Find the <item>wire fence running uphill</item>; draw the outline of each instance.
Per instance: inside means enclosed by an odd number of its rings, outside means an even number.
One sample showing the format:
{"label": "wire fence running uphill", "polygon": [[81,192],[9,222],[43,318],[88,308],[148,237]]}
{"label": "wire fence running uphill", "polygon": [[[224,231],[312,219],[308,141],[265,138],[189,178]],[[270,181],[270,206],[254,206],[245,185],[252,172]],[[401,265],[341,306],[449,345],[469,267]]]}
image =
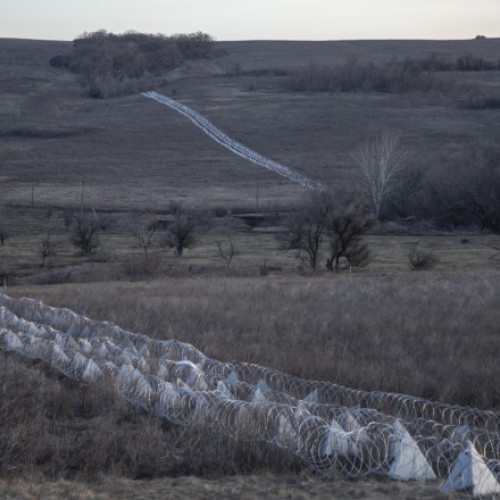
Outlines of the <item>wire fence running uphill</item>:
{"label": "wire fence running uphill", "polygon": [[111,323],[92,320],[67,309],[53,308],[33,299],[16,299],[0,294],[0,350],[41,361],[68,377],[89,383],[111,382],[118,395],[144,410],[185,428],[197,428],[215,436],[223,434],[238,443],[259,442],[291,453],[314,470],[334,468],[353,478],[372,474],[405,481],[412,480],[433,482],[444,491],[466,491],[472,496],[500,497],[500,415],[494,412],[453,406],[398,394],[358,391],[330,383],[305,380],[262,366],[239,362],[225,363],[207,357],[192,345],[174,340],[161,341],[126,331]]}
{"label": "wire fence running uphill", "polygon": [[141,93],[143,96],[157,101],[177,111],[185,116],[210,137],[217,142],[235,154],[250,161],[255,164],[268,169],[281,176],[312,190],[328,190],[327,186],[311,179],[273,160],[267,158],[236,141],[216,127],[208,120],[200,114],[181,103],[173,99],[153,91]]}

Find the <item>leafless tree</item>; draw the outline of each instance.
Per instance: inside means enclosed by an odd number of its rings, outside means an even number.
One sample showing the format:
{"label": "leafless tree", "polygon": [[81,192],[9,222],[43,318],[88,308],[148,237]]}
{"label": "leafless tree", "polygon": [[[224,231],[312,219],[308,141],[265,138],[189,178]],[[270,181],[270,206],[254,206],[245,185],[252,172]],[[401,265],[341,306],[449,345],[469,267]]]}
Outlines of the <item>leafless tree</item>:
{"label": "leafless tree", "polygon": [[495,144],[487,144],[478,143],[472,148],[466,147],[449,160],[445,158],[441,163],[440,168],[434,168],[426,182],[426,189],[428,200],[426,207],[426,214],[429,219],[433,219],[441,227],[477,226],[482,230],[500,234],[500,147]]}
{"label": "leafless tree", "polygon": [[488,230],[498,234],[500,233],[500,166],[474,164],[466,172],[459,193],[461,202],[465,210],[471,217],[479,222],[481,230]]}
{"label": "leafless tree", "polygon": [[0,246],[4,246],[5,242],[9,236],[9,234],[5,226],[1,225],[0,226]]}
{"label": "leafless tree", "polygon": [[342,197],[326,191],[316,191],[306,200],[304,204],[289,217],[288,230],[286,234],[284,247],[288,249],[298,249],[300,258],[300,252],[305,252],[309,266],[313,269],[317,268],[321,248],[326,244],[330,252],[325,266],[330,270],[339,270],[340,258],[345,258],[351,266],[363,266],[368,262],[369,252],[366,243],[362,241],[362,236],[373,226],[375,219],[366,208],[366,204],[360,196],[352,196],[346,200]]}
{"label": "leafless tree", "polygon": [[362,267],[368,263],[370,256],[369,250],[367,244],[363,241],[362,236],[374,225],[375,221],[373,215],[368,213],[365,205],[362,201],[352,198],[344,205],[337,205],[330,216],[326,232],[327,236],[330,254],[326,264],[327,269],[338,271],[340,266],[340,260],[343,256],[351,266]]}
{"label": "leafless tree", "polygon": [[368,141],[357,150],[354,156],[356,162],[359,166],[363,175],[363,184],[372,202],[377,220],[380,217],[382,205],[391,194],[398,176],[407,167],[407,153],[400,145],[399,137],[391,133],[383,133],[380,137]]}
{"label": "leafless tree", "polygon": [[99,226],[98,222],[93,218],[91,214],[87,215],[83,213],[74,219],[71,230],[71,240],[73,244],[82,250],[83,254],[90,255],[99,245],[99,237],[98,239]]}
{"label": "leafless tree", "polygon": [[185,248],[192,248],[195,242],[195,232],[198,222],[198,217],[195,212],[179,205],[173,205],[172,210],[174,217],[174,222],[168,229],[166,237],[162,240],[162,244],[171,248],[174,248],[177,256],[181,257]]}
{"label": "leafless tree", "polygon": [[222,258],[225,263],[226,271],[230,267],[234,254],[234,245],[230,234],[227,234],[227,242],[216,241],[220,257]]}
{"label": "leafless tree", "polygon": [[324,240],[332,207],[332,198],[330,193],[322,191],[314,191],[300,208],[290,215],[287,222],[287,231],[283,245],[285,249],[294,249],[298,250],[300,259],[302,251],[306,253],[306,258],[311,268],[316,270],[321,245]]}
{"label": "leafless tree", "polygon": [[46,263],[46,259],[50,256],[55,254],[55,246],[53,242],[52,240],[51,242],[51,233],[50,229],[47,233],[47,237],[43,239],[40,246],[40,251],[42,258],[42,267],[45,267]]}
{"label": "leafless tree", "polygon": [[64,209],[62,213],[64,225],[67,232],[70,231],[71,228],[74,221],[74,214],[73,210],[69,209]]}
{"label": "leafless tree", "polygon": [[141,231],[137,231],[135,234],[137,241],[143,252],[144,257],[147,271],[149,274],[151,271],[151,261],[150,250],[154,242],[154,239],[157,231],[158,225],[155,220],[150,217],[143,230]]}

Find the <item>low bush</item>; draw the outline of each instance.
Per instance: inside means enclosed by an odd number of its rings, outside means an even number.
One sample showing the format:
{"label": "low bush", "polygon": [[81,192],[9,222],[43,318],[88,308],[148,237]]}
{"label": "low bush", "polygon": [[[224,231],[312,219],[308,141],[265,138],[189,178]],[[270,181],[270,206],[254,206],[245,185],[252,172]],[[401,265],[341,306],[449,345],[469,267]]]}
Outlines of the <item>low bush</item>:
{"label": "low bush", "polygon": [[419,249],[419,242],[418,242],[412,246],[409,252],[408,258],[411,270],[427,270],[432,269],[435,265],[437,261],[436,257],[430,252]]}

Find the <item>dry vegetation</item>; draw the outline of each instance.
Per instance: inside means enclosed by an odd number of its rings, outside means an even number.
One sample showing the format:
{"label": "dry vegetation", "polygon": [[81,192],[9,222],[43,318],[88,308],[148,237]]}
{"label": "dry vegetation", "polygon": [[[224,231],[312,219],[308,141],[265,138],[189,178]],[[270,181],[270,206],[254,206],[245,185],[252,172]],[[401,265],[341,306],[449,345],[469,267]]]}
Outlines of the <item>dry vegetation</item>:
{"label": "dry vegetation", "polygon": [[[70,43],[0,40],[0,274],[7,278],[8,294],[30,296],[155,337],[187,340],[218,360],[242,360],[274,367],[302,377],[329,380],[354,388],[400,392],[499,411],[497,347],[500,238],[478,222],[455,233],[452,223],[444,222],[447,232],[438,232],[425,220],[413,226],[391,219],[366,237],[373,261],[365,268],[329,275],[324,266],[328,248],[320,250],[321,269],[312,274],[300,267],[295,251],[283,251],[278,237],[283,228],[279,218],[303,197],[303,189],[228,153],[175,112],[135,94],[102,101],[88,98],[73,75],[49,65],[50,58],[70,53]],[[188,61],[162,76],[160,90],[201,112],[228,134],[257,151],[335,188],[350,190],[360,177],[353,153],[359,145],[382,130],[400,131],[401,140],[438,194],[459,178],[468,180],[466,173],[498,171],[496,142],[500,118],[496,105],[499,72],[494,69],[448,67],[437,75],[441,83],[427,91],[408,89],[404,92],[296,92],[285,89],[286,80],[312,63],[321,68],[346,67],[353,59],[361,69],[371,62],[381,67],[395,61],[424,61],[436,53],[436,60],[457,63],[464,56],[488,62],[497,59],[500,40],[475,40],[458,42],[228,42],[215,44],[227,55],[214,59]],[[268,498],[334,498],[447,498],[432,488],[371,480],[355,482],[313,475],[292,457],[253,443],[241,451],[221,437],[209,440],[202,430],[190,434],[118,401],[107,387],[92,388],[64,379],[43,366],[0,353],[0,496],[8,498],[68,497],[81,498],[152,498],[169,488],[185,497]],[[204,227],[198,232],[196,243],[177,258],[153,239],[146,258],[138,237],[153,219],[167,225],[175,220],[172,201],[203,212]],[[101,227],[98,248],[86,256],[71,243],[71,222],[80,212],[82,176],[86,182],[85,213],[96,210]],[[408,256],[417,243],[420,251],[437,257],[432,271],[412,272]],[[221,242],[230,242],[234,252],[229,265],[220,252]],[[436,211],[443,214],[449,200],[441,195]],[[186,473],[218,478],[213,481],[185,477]],[[158,478],[166,475],[176,477],[132,482],[123,478]]]}
{"label": "dry vegetation", "polygon": [[497,304],[499,290],[498,273],[466,273],[462,275],[441,275],[433,273],[414,273],[410,275],[389,276],[337,275],[330,277],[293,277],[231,278],[215,277],[173,278],[145,283],[119,283],[13,288],[11,293],[39,298],[51,304],[69,308],[95,319],[108,319],[127,329],[161,339],[173,338],[194,344],[209,356],[223,361],[240,360],[273,367],[304,378],[331,381],[354,388],[406,393],[456,404],[492,409],[500,409],[500,397],[493,382],[498,375],[496,356],[496,331],[500,316]]}
{"label": "dry vegetation", "polygon": [[[337,276],[333,279],[301,277],[285,279],[253,278],[216,278],[174,279],[145,283],[95,284],[13,288],[11,294],[40,298],[49,303],[72,308],[93,318],[107,318],[126,328],[163,339],[174,338],[193,343],[210,356],[223,360],[237,359],[272,366],[302,377],[329,380],[355,388],[402,392],[460,404],[499,409],[500,398],[494,382],[498,376],[496,327],[500,318],[497,306],[498,275],[442,276],[426,273],[391,277]],[[2,354],[0,374],[2,378],[2,451],[0,459],[3,476],[42,474],[47,478],[76,478],[102,481],[113,491],[103,474],[140,478],[191,474],[213,477],[267,470],[286,475],[280,479],[267,475],[271,490],[287,478],[286,470],[302,470],[302,464],[288,454],[251,442],[246,449],[235,448],[229,439],[197,430],[182,430],[115,399],[109,388],[80,385],[50,371],[42,364],[21,361]],[[304,470],[292,491],[298,497],[302,480],[316,485],[301,498],[307,498],[315,491],[332,492],[332,477],[312,476]],[[348,491],[370,496],[366,482],[340,481],[339,498],[348,498]],[[395,498],[406,486],[381,482],[377,486]],[[242,486],[252,479],[240,479]]]}

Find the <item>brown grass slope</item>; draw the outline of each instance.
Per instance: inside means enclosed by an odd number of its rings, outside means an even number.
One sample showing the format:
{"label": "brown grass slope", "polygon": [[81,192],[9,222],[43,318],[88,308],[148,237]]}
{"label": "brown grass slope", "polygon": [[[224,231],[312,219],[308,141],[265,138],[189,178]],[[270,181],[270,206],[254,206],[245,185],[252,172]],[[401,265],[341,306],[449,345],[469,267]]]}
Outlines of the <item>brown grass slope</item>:
{"label": "brown grass slope", "polygon": [[[163,206],[171,199],[187,199],[202,204],[241,204],[253,202],[258,184],[262,200],[293,199],[300,190],[274,175],[234,156],[212,141],[175,112],[137,95],[98,102],[85,97],[74,76],[48,66],[49,57],[69,50],[69,43],[3,40],[0,44],[0,63],[3,77],[0,82],[2,162],[5,202],[30,203],[32,185],[36,187],[35,200],[40,204],[74,204],[80,179],[83,175],[95,191],[95,207],[135,206],[140,207]],[[494,110],[478,112],[458,109],[455,100],[469,93],[487,93],[498,81],[498,72],[454,73],[440,75],[455,82],[452,90],[444,95],[304,94],[285,92],[279,86],[280,77],[256,76],[247,73],[254,70],[295,69],[307,66],[310,61],[321,63],[341,63],[355,57],[360,61],[425,57],[434,52],[454,59],[467,53],[496,61],[500,39],[448,42],[395,41],[351,42],[220,42],[227,55],[216,59],[191,62],[167,75],[165,86],[158,90],[174,96],[204,114],[229,135],[261,153],[336,187],[357,176],[351,157],[352,150],[369,137],[387,129],[400,132],[408,146],[414,148],[418,154],[434,156],[495,139],[500,114]],[[14,130],[45,131],[50,137],[40,138],[8,135]],[[237,63],[242,75],[233,77],[232,68]],[[56,137],[61,130],[69,135]]]}

